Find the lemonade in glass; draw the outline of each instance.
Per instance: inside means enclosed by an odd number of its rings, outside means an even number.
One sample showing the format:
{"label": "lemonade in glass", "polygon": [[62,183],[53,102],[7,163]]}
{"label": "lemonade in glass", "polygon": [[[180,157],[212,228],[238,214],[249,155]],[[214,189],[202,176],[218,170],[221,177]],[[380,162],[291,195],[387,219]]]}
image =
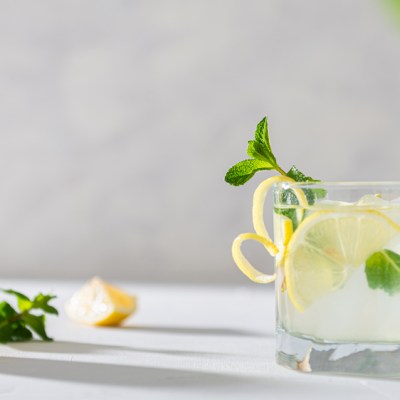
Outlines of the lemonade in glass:
{"label": "lemonade in glass", "polygon": [[[399,362],[393,362],[400,354],[400,319],[399,315],[400,295],[400,183],[382,183],[283,183],[273,186],[274,218],[274,242],[279,250],[276,259],[277,339],[277,361],[281,364],[298,370],[390,376],[400,375]],[[302,205],[296,203],[295,192],[301,191],[308,194],[307,199],[312,201],[312,192],[319,189],[325,196]]]}
{"label": "lemonade in glass", "polygon": [[[229,170],[226,179],[231,185],[243,184],[261,169],[273,169],[281,173],[262,182],[254,193],[253,206],[253,223],[255,232],[241,234],[233,241],[232,254],[238,267],[252,280],[259,283],[275,282],[276,300],[276,333],[277,338],[276,359],[279,364],[298,371],[390,377],[400,377],[400,182],[320,182],[304,175],[294,166],[287,173],[277,164],[269,143],[266,119],[257,126],[254,143],[249,142],[248,154],[255,159],[252,165],[249,160],[239,163]],[[259,241],[275,259],[275,273],[271,275],[262,272],[250,264],[242,250],[242,243],[248,240]],[[264,223],[264,204],[267,193],[272,194],[274,235],[272,239]]]}

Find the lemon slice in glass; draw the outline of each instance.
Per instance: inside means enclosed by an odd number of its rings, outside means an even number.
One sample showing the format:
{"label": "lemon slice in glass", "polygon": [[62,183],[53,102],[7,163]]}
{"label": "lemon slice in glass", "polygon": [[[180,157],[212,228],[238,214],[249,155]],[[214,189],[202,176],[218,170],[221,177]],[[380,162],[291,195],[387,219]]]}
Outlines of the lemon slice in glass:
{"label": "lemon slice in glass", "polygon": [[361,211],[351,210],[338,212],[330,211],[322,211],[316,212],[305,219],[292,236],[285,253],[284,267],[288,294],[293,304],[299,311],[303,311],[322,296],[341,287],[351,272],[353,268],[363,265],[368,257],[375,252],[381,250],[395,235],[400,233],[400,226],[380,212],[372,210]]}
{"label": "lemon slice in glass", "polygon": [[93,278],[77,292],[71,298],[66,304],[66,312],[70,319],[76,322],[89,325],[106,326],[116,325],[120,323],[134,312],[136,308],[136,298],[107,283],[99,278]]}

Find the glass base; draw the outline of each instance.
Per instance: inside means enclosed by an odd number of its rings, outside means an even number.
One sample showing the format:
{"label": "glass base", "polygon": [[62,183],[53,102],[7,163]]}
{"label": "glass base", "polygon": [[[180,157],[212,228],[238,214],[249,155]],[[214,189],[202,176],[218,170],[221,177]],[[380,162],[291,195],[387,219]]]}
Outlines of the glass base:
{"label": "glass base", "polygon": [[277,335],[277,344],[276,359],[277,363],[287,368],[298,371],[303,372],[326,374],[362,376],[378,378],[400,378],[400,343],[396,344],[362,343],[336,343],[316,341],[313,339],[291,335],[282,330],[278,330]]}

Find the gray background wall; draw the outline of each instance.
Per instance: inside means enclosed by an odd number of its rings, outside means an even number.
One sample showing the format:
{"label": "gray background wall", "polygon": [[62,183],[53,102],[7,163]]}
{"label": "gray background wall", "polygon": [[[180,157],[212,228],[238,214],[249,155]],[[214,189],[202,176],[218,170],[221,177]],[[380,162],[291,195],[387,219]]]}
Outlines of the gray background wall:
{"label": "gray background wall", "polygon": [[[288,169],[293,162],[310,175],[327,180],[400,180],[399,158],[400,94],[400,30],[380,0],[346,0],[178,1],[23,0],[0,2],[0,266],[2,276],[85,278],[97,274],[109,278],[143,281],[222,282],[248,283],[232,264],[229,245],[236,234],[251,229],[250,211],[252,191],[267,173],[241,188],[230,187],[222,181],[227,168],[242,158],[256,123],[268,112],[273,146],[281,164]],[[257,249],[253,261],[271,267],[272,261]]]}

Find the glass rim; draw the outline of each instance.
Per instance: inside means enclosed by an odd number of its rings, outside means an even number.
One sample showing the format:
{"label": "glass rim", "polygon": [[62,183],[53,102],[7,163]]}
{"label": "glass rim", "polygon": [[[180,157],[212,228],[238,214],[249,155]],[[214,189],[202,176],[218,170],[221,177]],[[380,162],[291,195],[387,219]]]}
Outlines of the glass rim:
{"label": "glass rim", "polygon": [[286,189],[292,187],[300,187],[298,188],[307,187],[325,187],[348,188],[353,188],[357,187],[361,188],[372,187],[400,188],[400,181],[327,181],[305,182],[296,182],[284,181],[282,182],[278,182],[273,185],[274,188],[279,189]]}

